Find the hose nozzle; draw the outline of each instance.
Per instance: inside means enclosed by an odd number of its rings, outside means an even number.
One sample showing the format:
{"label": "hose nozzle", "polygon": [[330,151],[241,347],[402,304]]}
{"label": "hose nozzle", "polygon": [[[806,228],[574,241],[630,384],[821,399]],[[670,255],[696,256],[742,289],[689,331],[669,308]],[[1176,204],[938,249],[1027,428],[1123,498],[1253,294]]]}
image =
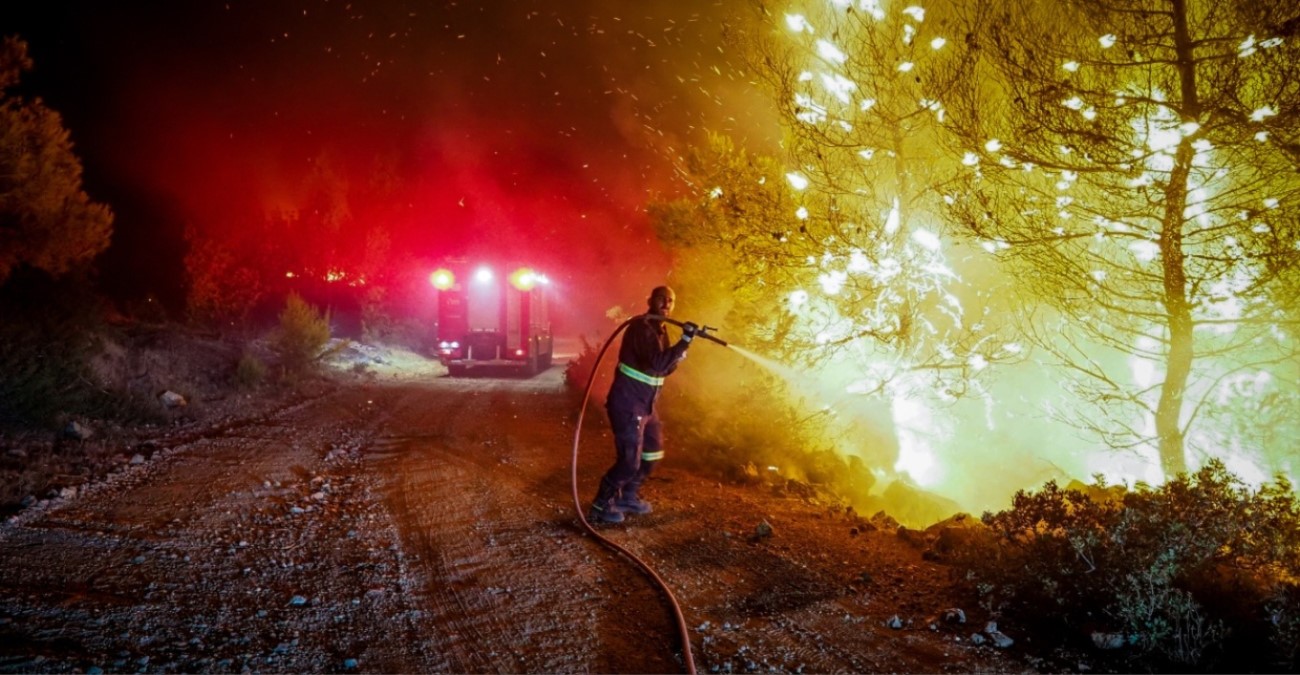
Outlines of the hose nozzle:
{"label": "hose nozzle", "polygon": [[[725,341],[708,333],[708,331],[717,331],[716,327],[699,324],[694,337],[700,337],[716,343],[724,347],[731,346]],[[662,315],[646,314],[645,317],[651,320],[658,321],[663,321],[677,326],[682,329],[686,322],[675,320]]]}
{"label": "hose nozzle", "polygon": [[729,345],[726,341],[709,334],[708,331],[716,331],[718,328],[705,325],[701,325],[695,336],[707,339],[725,347],[729,347]]}

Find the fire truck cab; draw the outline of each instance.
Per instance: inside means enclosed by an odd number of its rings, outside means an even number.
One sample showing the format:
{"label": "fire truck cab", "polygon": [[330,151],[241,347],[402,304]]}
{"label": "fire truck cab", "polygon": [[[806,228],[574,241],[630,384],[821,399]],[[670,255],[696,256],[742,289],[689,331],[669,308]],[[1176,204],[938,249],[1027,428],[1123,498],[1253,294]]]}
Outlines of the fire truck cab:
{"label": "fire truck cab", "polygon": [[438,356],[453,377],[477,374],[515,372],[531,376],[550,367],[553,353],[553,341],[547,303],[548,278],[527,266],[496,267],[486,264],[472,265],[457,261],[450,262],[431,274],[430,281],[437,292],[435,328],[435,343]]}

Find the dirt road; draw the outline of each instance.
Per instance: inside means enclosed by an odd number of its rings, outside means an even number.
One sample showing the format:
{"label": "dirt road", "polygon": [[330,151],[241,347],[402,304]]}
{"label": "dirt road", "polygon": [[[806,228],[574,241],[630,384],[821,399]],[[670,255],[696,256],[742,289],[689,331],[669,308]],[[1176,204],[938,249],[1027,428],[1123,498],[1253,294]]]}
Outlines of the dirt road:
{"label": "dirt road", "polygon": [[[416,382],[343,384],[320,396],[157,441],[157,452],[73,496],[25,511],[0,527],[0,672],[683,672],[684,666],[669,605],[634,567],[581,532],[573,512],[569,476],[575,412],[558,367],[529,380],[439,378]],[[956,671],[1025,670],[1015,647],[1003,651],[970,640],[988,618],[965,606],[966,624],[930,621],[956,602],[947,568],[930,563],[890,530],[874,530],[849,513],[762,486],[726,485],[674,465],[672,453],[647,489],[656,512],[606,533],[650,563],[671,584],[684,611],[699,672]],[[579,472],[584,500],[612,457],[602,413],[588,413]],[[765,521],[772,535],[754,534]]]}

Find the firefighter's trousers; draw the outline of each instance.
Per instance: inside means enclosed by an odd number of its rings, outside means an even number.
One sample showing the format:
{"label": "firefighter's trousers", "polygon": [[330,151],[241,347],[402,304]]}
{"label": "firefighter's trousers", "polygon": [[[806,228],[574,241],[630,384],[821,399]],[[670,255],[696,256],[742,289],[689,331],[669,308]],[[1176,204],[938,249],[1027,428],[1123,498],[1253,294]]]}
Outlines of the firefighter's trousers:
{"label": "firefighter's trousers", "polygon": [[616,453],[615,462],[602,478],[595,502],[597,506],[604,508],[620,497],[630,501],[635,498],[642,484],[651,473],[655,465],[663,456],[661,423],[654,413],[641,413],[612,405],[607,407],[613,433]]}

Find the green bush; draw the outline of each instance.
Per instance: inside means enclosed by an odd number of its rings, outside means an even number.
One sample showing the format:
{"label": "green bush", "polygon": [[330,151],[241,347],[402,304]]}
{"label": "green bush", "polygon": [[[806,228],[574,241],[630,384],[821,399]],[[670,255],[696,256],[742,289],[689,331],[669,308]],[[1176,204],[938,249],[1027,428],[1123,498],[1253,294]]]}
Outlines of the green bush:
{"label": "green bush", "polygon": [[1300,626],[1295,585],[1300,569],[1300,517],[1291,484],[1283,478],[1252,491],[1217,461],[1157,488],[1143,486],[1117,495],[1099,480],[1091,490],[1061,489],[1052,482],[1036,493],[1018,491],[1010,509],[982,517],[995,536],[982,547],[964,553],[960,561],[989,609],[1042,628],[1077,629],[1089,626],[1119,635],[1140,653],[1180,667],[1210,665],[1220,653],[1272,656],[1255,667],[1296,666],[1293,638]]}
{"label": "green bush", "polygon": [[241,357],[236,367],[235,382],[240,388],[249,389],[257,387],[265,381],[267,370],[265,363],[255,355],[245,352]]}
{"label": "green bush", "polygon": [[284,309],[279,316],[279,324],[271,336],[271,347],[280,359],[280,364],[287,376],[302,375],[314,370],[325,355],[325,349],[331,338],[328,312],[323,314],[296,293],[290,293]]}

